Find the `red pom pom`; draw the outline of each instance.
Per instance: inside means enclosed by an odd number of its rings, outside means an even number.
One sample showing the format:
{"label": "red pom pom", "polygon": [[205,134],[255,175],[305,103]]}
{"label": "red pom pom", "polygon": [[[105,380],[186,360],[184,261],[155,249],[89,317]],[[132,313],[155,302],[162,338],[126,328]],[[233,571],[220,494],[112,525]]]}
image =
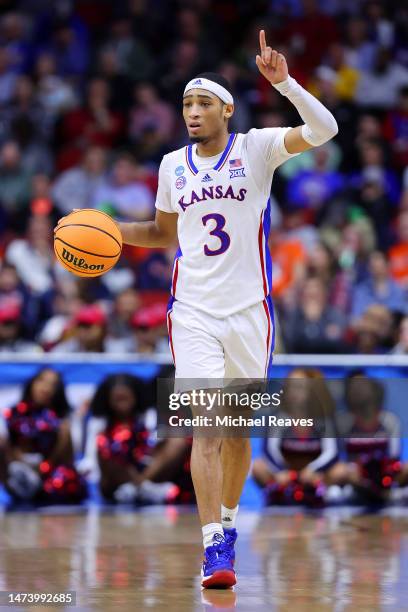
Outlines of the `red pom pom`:
{"label": "red pom pom", "polygon": [[50,471],[51,467],[49,462],[47,461],[42,461],[40,464],[39,468],[41,473],[44,474],[48,473]]}

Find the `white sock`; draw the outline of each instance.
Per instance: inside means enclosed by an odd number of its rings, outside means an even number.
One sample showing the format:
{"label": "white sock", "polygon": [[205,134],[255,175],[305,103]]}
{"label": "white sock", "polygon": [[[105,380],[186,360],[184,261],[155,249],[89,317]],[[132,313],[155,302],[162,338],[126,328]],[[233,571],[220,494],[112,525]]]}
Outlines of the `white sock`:
{"label": "white sock", "polygon": [[239,507],[239,505],[232,509],[226,507],[221,504],[221,516],[222,524],[223,528],[234,528]]}
{"label": "white sock", "polygon": [[213,544],[213,539],[214,535],[219,534],[223,539],[224,537],[223,529],[221,523],[210,523],[202,526],[203,541],[204,549]]}

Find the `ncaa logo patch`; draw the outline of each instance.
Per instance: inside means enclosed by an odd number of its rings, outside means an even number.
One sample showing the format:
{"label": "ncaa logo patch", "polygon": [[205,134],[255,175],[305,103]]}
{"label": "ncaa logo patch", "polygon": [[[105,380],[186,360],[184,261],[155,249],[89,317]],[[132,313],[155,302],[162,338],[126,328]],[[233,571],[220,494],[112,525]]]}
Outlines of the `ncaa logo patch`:
{"label": "ncaa logo patch", "polygon": [[230,175],[230,179],[237,177],[245,177],[244,167],[240,167],[242,168],[237,168],[229,169]]}
{"label": "ncaa logo patch", "polygon": [[178,177],[184,174],[185,170],[184,166],[180,165],[182,166],[178,166],[175,170],[175,175]]}
{"label": "ncaa logo patch", "polygon": [[186,185],[187,181],[185,177],[184,176],[180,176],[175,182],[175,184],[176,188],[180,190],[181,189]]}
{"label": "ncaa logo patch", "polygon": [[193,85],[202,85],[202,83],[201,79],[196,79],[193,83]]}

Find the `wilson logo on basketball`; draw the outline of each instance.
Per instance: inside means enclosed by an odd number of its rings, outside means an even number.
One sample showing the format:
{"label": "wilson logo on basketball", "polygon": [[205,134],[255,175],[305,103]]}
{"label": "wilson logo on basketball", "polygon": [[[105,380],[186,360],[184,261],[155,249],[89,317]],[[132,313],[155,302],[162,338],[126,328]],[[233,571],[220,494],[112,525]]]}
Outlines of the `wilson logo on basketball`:
{"label": "wilson logo on basketball", "polygon": [[102,264],[97,265],[93,264],[87,264],[83,258],[78,259],[63,246],[62,253],[62,258],[69,263],[71,263],[78,268],[85,270],[103,270],[105,266]]}

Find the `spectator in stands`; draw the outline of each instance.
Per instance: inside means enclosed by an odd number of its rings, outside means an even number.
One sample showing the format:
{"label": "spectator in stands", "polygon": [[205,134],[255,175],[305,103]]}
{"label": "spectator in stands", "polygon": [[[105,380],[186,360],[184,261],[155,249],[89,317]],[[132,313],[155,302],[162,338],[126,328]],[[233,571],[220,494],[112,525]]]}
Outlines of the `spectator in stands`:
{"label": "spectator in stands", "polygon": [[6,48],[0,46],[0,104],[4,105],[10,102],[14,95],[16,84],[16,74],[11,70],[9,53]]}
{"label": "spectator in stands", "polygon": [[396,344],[391,351],[393,354],[406,355],[408,354],[408,317],[406,316],[402,318],[402,319],[399,325],[398,336]]}
{"label": "spectator in stands", "polygon": [[287,26],[283,33],[284,40],[295,52],[297,56],[301,56],[304,70],[310,73],[319,63],[327,47],[327,41],[337,41],[338,37],[337,26],[335,20],[330,16],[324,14],[320,9],[317,0],[302,0],[303,14],[299,17],[288,21]]}
{"label": "spectator in stands", "polygon": [[408,288],[408,209],[399,214],[396,225],[397,235],[396,243],[390,249],[388,254],[390,262],[391,270],[392,275],[396,282],[406,289]]}
{"label": "spectator in stands", "polygon": [[312,151],[315,163],[313,169],[301,171],[292,179],[288,182],[287,191],[287,200],[290,204],[299,206],[313,211],[317,211],[321,208],[339,192],[344,187],[344,180],[341,174],[328,168],[331,147],[326,145],[317,148]]}
{"label": "spectator in stands", "polygon": [[363,72],[357,87],[355,99],[359,106],[380,109],[389,109],[395,106],[398,98],[398,93],[402,87],[408,85],[408,70],[401,65],[392,61],[392,57],[389,49],[382,47],[377,50],[373,68]]}
{"label": "spectator in stands", "polygon": [[78,164],[85,149],[92,145],[110,149],[119,143],[124,131],[123,115],[111,109],[110,100],[111,93],[107,81],[100,78],[94,78],[88,82],[87,90],[86,103],[83,107],[76,108],[65,114],[62,119],[60,128],[58,132],[58,139],[61,146],[58,161],[58,168],[64,169]]}
{"label": "spectator in stands", "polygon": [[84,483],[73,466],[73,451],[68,417],[70,409],[66,399],[63,382],[59,374],[51,368],[44,368],[27,382],[20,402],[5,413],[9,439],[7,451],[7,476],[6,487],[15,499],[43,502],[69,503],[81,501],[85,497],[86,491]]}
{"label": "spectator in stands", "polygon": [[[233,62],[227,59],[219,66],[218,71],[230,83],[234,99],[234,114],[231,119],[231,131],[241,133],[246,133],[251,127],[250,105],[243,91],[243,79],[239,67]],[[267,123],[268,127],[273,124]]]}
{"label": "spectator in stands", "polygon": [[136,105],[130,110],[130,122],[129,137],[137,148],[138,158],[141,162],[145,161],[158,167],[164,154],[168,153],[171,134],[174,133],[175,125],[175,115],[173,107],[163,100],[160,100],[156,91],[152,85],[143,83],[135,87],[135,96]]}
{"label": "spectator in stands", "polygon": [[383,128],[385,137],[388,141],[391,147],[396,165],[402,169],[408,165],[408,84],[400,89],[398,97],[398,101],[396,107],[389,112],[386,117]]}
{"label": "spectator in stands", "polygon": [[339,432],[344,440],[346,460],[334,466],[331,474],[332,482],[341,485],[350,484],[366,499],[378,500],[385,499],[393,482],[398,482],[402,475],[400,462],[401,444],[401,434],[399,420],[393,413],[384,410],[384,386],[378,381],[367,377],[361,372],[351,374],[347,379],[345,387],[345,397],[347,408],[347,414],[340,413],[338,419]]}
{"label": "spectator in stands", "polygon": [[[338,449],[334,419],[334,402],[322,375],[318,370],[297,368],[291,371],[285,382],[278,418],[307,419],[314,419],[314,427],[301,425],[276,428],[264,440],[262,456],[253,462],[252,474],[258,484],[265,489],[267,503],[304,502],[308,487],[312,503],[314,497],[324,494],[319,489],[323,483],[329,484],[331,480],[331,472],[338,459]],[[300,497],[296,495],[296,489],[301,493]]]}
{"label": "spectator in stands", "polygon": [[69,169],[61,173],[56,179],[54,183],[52,192],[57,206],[61,214],[65,215],[71,212],[75,208],[86,208],[92,207],[95,194],[104,181],[106,169],[106,150],[97,146],[91,146],[85,152],[82,160],[82,164]]}
{"label": "spectator in stands", "polygon": [[53,296],[52,303],[52,315],[46,320],[37,337],[38,341],[46,351],[50,350],[63,340],[65,334],[69,328],[71,322],[78,312],[84,305],[79,292],[78,282],[65,280],[60,285]]}
{"label": "spectator in stands", "polygon": [[370,38],[376,42],[380,46],[386,48],[392,48],[394,45],[394,25],[387,17],[385,13],[385,7],[381,0],[371,0],[364,6],[365,10]]}
{"label": "spectator in stands", "polygon": [[269,246],[274,268],[274,273],[272,279],[272,294],[275,298],[279,299],[283,298],[287,299],[287,294],[292,293],[297,283],[298,279],[303,278],[306,258],[305,250],[300,240],[287,238],[280,227],[272,227],[269,238]]}
{"label": "spectator in stands", "polygon": [[[400,212],[408,211],[408,189],[405,188],[405,183],[404,186],[404,191],[402,192],[399,207]],[[408,166],[406,170],[408,171],[408,170]],[[408,176],[408,172],[407,173],[407,178]]]}
{"label": "spectator in stands", "polygon": [[344,46],[338,43],[333,43],[328,47],[327,63],[334,72],[335,76],[335,88],[338,95],[341,100],[350,101],[354,99],[356,90],[361,74],[359,70],[348,64],[346,51]]}
{"label": "spectator in stands", "polygon": [[189,450],[188,442],[181,438],[173,438],[157,443],[154,431],[149,430],[146,400],[146,391],[140,380],[128,374],[116,374],[106,378],[98,388],[91,402],[90,411],[93,417],[102,417],[103,421],[99,428],[100,432],[96,439],[97,453],[101,476],[100,483],[101,491],[106,498],[119,502],[158,503],[173,502],[180,498],[180,487],[174,484],[173,479],[179,480],[184,471],[184,463]]}
{"label": "spectator in stands", "polygon": [[328,304],[328,289],[323,280],[317,277],[310,277],[305,280],[301,289],[298,304],[282,321],[285,345],[288,352],[301,353],[335,353],[344,351],[345,345],[343,338],[346,324],[344,316]]}
{"label": "spectator in stands", "polygon": [[328,297],[329,305],[334,307],[344,313],[343,304],[341,297],[341,281],[339,267],[333,252],[325,243],[320,242],[308,253],[306,271],[306,276],[318,277],[324,283],[328,290]]}
{"label": "spectator in stands", "polygon": [[30,194],[30,174],[22,167],[21,152],[19,146],[15,141],[8,141],[2,147],[0,151],[0,205],[3,211],[7,216],[7,227],[21,230],[26,215]]}
{"label": "spectator in stands", "polygon": [[354,144],[360,150],[365,143],[376,142],[380,142],[382,135],[382,127],[379,118],[374,114],[366,112],[360,115],[356,125],[356,136]]}
{"label": "spectator in stands", "polygon": [[132,84],[121,69],[119,62],[119,55],[117,50],[108,45],[100,50],[98,66],[98,75],[108,83],[111,94],[111,102],[112,110],[123,112],[127,112],[132,96]]}
{"label": "spectator in stands", "polygon": [[[353,143],[350,139],[351,134],[354,134],[356,117],[354,101],[341,99],[339,93],[337,86],[337,77],[335,71],[327,66],[323,65],[316,70],[315,79],[309,86],[312,93],[314,92],[321,101],[334,115],[339,126],[339,131],[335,143],[331,141],[333,145],[335,144],[340,147],[343,167],[347,169],[350,156],[353,151]],[[302,162],[303,155],[295,158],[298,163]],[[289,162],[280,167],[283,171],[286,168]],[[312,151],[309,151],[310,157],[312,159]],[[278,125],[282,125],[281,121]],[[304,155],[307,156],[307,151]]]}
{"label": "spectator in stands", "polygon": [[[19,332],[30,339],[35,338],[38,330],[38,326],[43,317],[47,315],[46,303],[40,298],[32,293],[21,281],[14,266],[6,261],[3,261],[0,266],[0,307],[16,307],[20,313],[19,317],[20,321]],[[24,341],[21,346],[29,346]]]}
{"label": "spectator in stands", "polygon": [[94,195],[93,202],[95,208],[106,210],[116,215],[139,221],[148,219],[152,216],[154,202],[152,194],[148,187],[142,182],[138,180],[137,166],[135,160],[131,154],[127,153],[122,153],[116,160],[113,166],[111,175],[108,180],[97,189]]}
{"label": "spectator in stands", "polygon": [[127,288],[117,295],[114,302],[112,314],[109,318],[108,331],[109,344],[111,348],[112,352],[132,352],[135,348],[133,335],[133,331],[131,323],[133,315],[137,312],[140,306],[140,300],[138,292],[132,288]]}
{"label": "spectator in stands", "polygon": [[396,42],[394,50],[394,55],[395,61],[406,64],[408,47],[407,42],[407,34],[408,30],[406,20],[406,7],[398,4],[395,11],[392,12],[392,18],[395,29],[395,40]]}
{"label": "spectator in stands", "polygon": [[23,339],[23,328],[21,306],[11,303],[0,305],[0,352],[7,352],[25,354],[32,354],[42,352],[41,347],[36,343]]}
{"label": "spectator in stands", "polygon": [[359,319],[355,320],[348,336],[348,349],[344,352],[355,352],[361,354],[380,354],[388,352],[391,348],[394,335],[394,319],[390,310],[385,306],[378,304],[373,304],[368,306]]}
{"label": "spectator in stands", "polygon": [[24,19],[24,15],[16,12],[8,12],[2,17],[0,31],[0,37],[1,43],[7,51],[9,56],[10,69],[16,74],[20,74],[29,68],[31,47],[27,34],[27,24]]}
{"label": "spectator in stands", "polygon": [[368,307],[373,304],[380,304],[395,312],[408,312],[408,303],[407,296],[403,289],[393,280],[391,276],[387,259],[384,253],[376,251],[369,256],[369,278],[356,286],[353,291],[351,314],[353,319],[361,317]]}
{"label": "spectator in stands", "polygon": [[349,312],[352,291],[355,283],[361,282],[366,278],[367,272],[367,259],[369,254],[375,247],[375,233],[372,224],[368,219],[357,212],[355,215],[352,223],[347,223],[342,229],[341,234],[335,231],[332,225],[326,224],[321,230],[321,234],[322,238],[332,249],[338,263],[339,269],[337,277],[336,296],[335,305],[341,312],[345,313]]}
{"label": "spectator in stands", "polygon": [[161,290],[168,291],[168,288],[171,284],[174,260],[176,251],[176,247],[171,247],[169,248],[155,251],[149,254],[146,259],[141,262],[138,277],[138,288],[140,289]]}
{"label": "spectator in stands", "polygon": [[379,248],[387,249],[392,241],[392,233],[390,223],[394,208],[393,203],[387,193],[387,182],[383,170],[377,167],[371,167],[364,170],[361,177],[361,182],[359,190],[355,192],[356,196],[356,203],[372,221],[377,237],[377,244]]}
{"label": "spectator in stands", "polygon": [[0,266],[0,306],[15,306],[21,310],[23,310],[29,298],[29,296],[26,288],[20,280],[15,267],[6,261],[3,261]]}
{"label": "spectator in stands", "polygon": [[210,41],[208,40],[204,40],[204,36],[206,38],[206,33],[203,27],[203,20],[199,18],[201,17],[199,11],[191,7],[186,6],[181,9],[177,17],[177,28],[179,32],[179,35],[182,40],[189,40],[200,43],[204,46],[208,45]]}
{"label": "spectator in stands", "polygon": [[53,278],[53,271],[56,264],[52,241],[53,236],[51,219],[48,216],[36,214],[29,217],[25,238],[17,238],[10,243],[6,251],[6,258],[8,262],[14,265],[22,282],[36,295],[42,295],[52,290],[54,281]]}
{"label": "spectator in stands", "polygon": [[68,353],[91,352],[102,353],[107,351],[108,347],[106,343],[107,329],[107,318],[105,313],[100,307],[95,304],[92,304],[81,307],[74,316],[72,327],[68,331],[70,337],[57,344],[51,351],[59,354]]}
{"label": "spectator in stands", "polygon": [[51,191],[51,179],[47,174],[41,173],[37,173],[31,177],[31,194],[30,211],[33,215],[46,216],[51,215],[54,211],[54,204]]}
{"label": "spectator in stands", "polygon": [[159,98],[157,90],[152,84],[143,82],[134,87],[134,106],[130,109],[129,124],[129,135],[131,139],[137,143],[143,139],[144,132],[148,129],[154,129],[158,137],[160,144],[168,144],[174,131],[176,117],[173,107],[165,101]]}
{"label": "spectator in stands", "polygon": [[167,335],[167,310],[165,304],[158,303],[153,305],[145,307],[135,312],[130,322],[133,330],[133,347],[130,347],[130,351],[147,354],[153,354],[162,353],[169,354],[169,347]]}
{"label": "spectator in stands", "polygon": [[184,40],[180,40],[173,47],[168,59],[169,63],[164,72],[162,83],[166,100],[170,100],[175,106],[179,101],[179,93],[188,81],[196,74],[200,73],[201,60],[199,47],[196,42]]}
{"label": "spectator in stands", "polygon": [[369,219],[356,211],[352,222],[346,225],[343,229],[341,237],[341,241],[338,246],[336,254],[339,260],[340,265],[345,269],[348,267],[354,267],[354,278],[358,281],[366,275],[367,267],[367,260],[370,253],[375,249],[376,243],[376,238],[373,226]]}
{"label": "spectator in stands", "polygon": [[18,77],[16,83],[13,97],[7,105],[0,109],[0,117],[2,121],[1,133],[3,138],[11,140],[16,120],[24,118],[35,128],[36,137],[47,140],[49,136],[48,127],[48,120],[42,107],[36,98],[36,92],[33,80],[30,76],[23,74]]}
{"label": "spectator in stands", "polygon": [[[287,240],[292,241],[299,241],[307,255],[314,251],[320,239],[319,229],[313,221],[312,223],[313,214],[309,211],[299,207],[288,206],[284,211],[283,215],[274,221],[274,217],[276,213],[280,214],[279,208],[276,212],[271,209],[271,223],[281,223],[286,236]],[[273,207],[273,201],[271,203]]]}
{"label": "spectator in stands", "polygon": [[32,120],[24,116],[19,116],[14,119],[11,125],[13,137],[20,148],[21,154],[21,164],[23,169],[29,174],[38,173],[45,173],[51,175],[54,169],[54,160],[52,155],[48,146],[41,141],[37,134],[37,129]]}
{"label": "spectator in stands", "polygon": [[351,186],[355,188],[361,188],[366,182],[375,181],[380,182],[387,197],[395,205],[398,201],[400,188],[398,179],[394,171],[387,166],[386,163],[383,144],[381,140],[369,139],[361,139],[359,143],[360,164],[361,168],[359,172],[355,172],[351,174],[350,179]]}
{"label": "spectator in stands", "polygon": [[63,79],[57,72],[57,68],[55,59],[51,53],[43,52],[37,58],[34,70],[35,78],[37,86],[37,98],[47,114],[51,131],[55,121],[61,112],[65,112],[74,107],[77,102],[76,94],[73,88],[68,81]]}
{"label": "spectator in stands", "polygon": [[84,74],[87,69],[89,61],[88,37],[85,27],[78,19],[73,20],[63,19],[56,22],[53,30],[51,43],[49,49],[50,52],[55,59],[58,73],[63,76],[74,77],[78,77]]}
{"label": "spectator in stands", "polygon": [[[106,292],[106,298],[110,301],[115,299],[118,294],[127,289],[135,286],[136,276],[137,269],[132,264],[134,263],[129,259],[125,248],[125,253],[124,253],[116,266],[108,272],[100,277],[101,289]],[[95,299],[104,299],[103,294],[101,297]]]}
{"label": "spectator in stands", "polygon": [[348,20],[346,27],[346,58],[347,64],[361,71],[365,72],[372,69],[375,61],[376,48],[376,44],[370,41],[367,29],[367,23],[362,17],[357,16]]}
{"label": "spectator in stands", "polygon": [[341,142],[342,151],[347,153],[343,159],[343,166],[352,177],[362,165],[362,152],[365,146],[372,143],[379,144],[382,149],[381,154],[383,163],[384,156],[383,151],[385,152],[385,158],[389,159],[389,148],[383,138],[382,125],[378,116],[374,113],[369,111],[359,113],[357,120],[356,117],[356,108],[354,104],[352,107],[353,117],[352,123],[348,125],[348,133]]}
{"label": "spectator in stands", "polygon": [[134,82],[149,79],[152,75],[154,68],[154,61],[150,52],[146,47],[140,37],[135,37],[132,32],[132,24],[130,20],[125,18],[118,18],[113,23],[111,29],[111,35],[108,41],[108,48],[115,50],[117,54],[120,72]]}

